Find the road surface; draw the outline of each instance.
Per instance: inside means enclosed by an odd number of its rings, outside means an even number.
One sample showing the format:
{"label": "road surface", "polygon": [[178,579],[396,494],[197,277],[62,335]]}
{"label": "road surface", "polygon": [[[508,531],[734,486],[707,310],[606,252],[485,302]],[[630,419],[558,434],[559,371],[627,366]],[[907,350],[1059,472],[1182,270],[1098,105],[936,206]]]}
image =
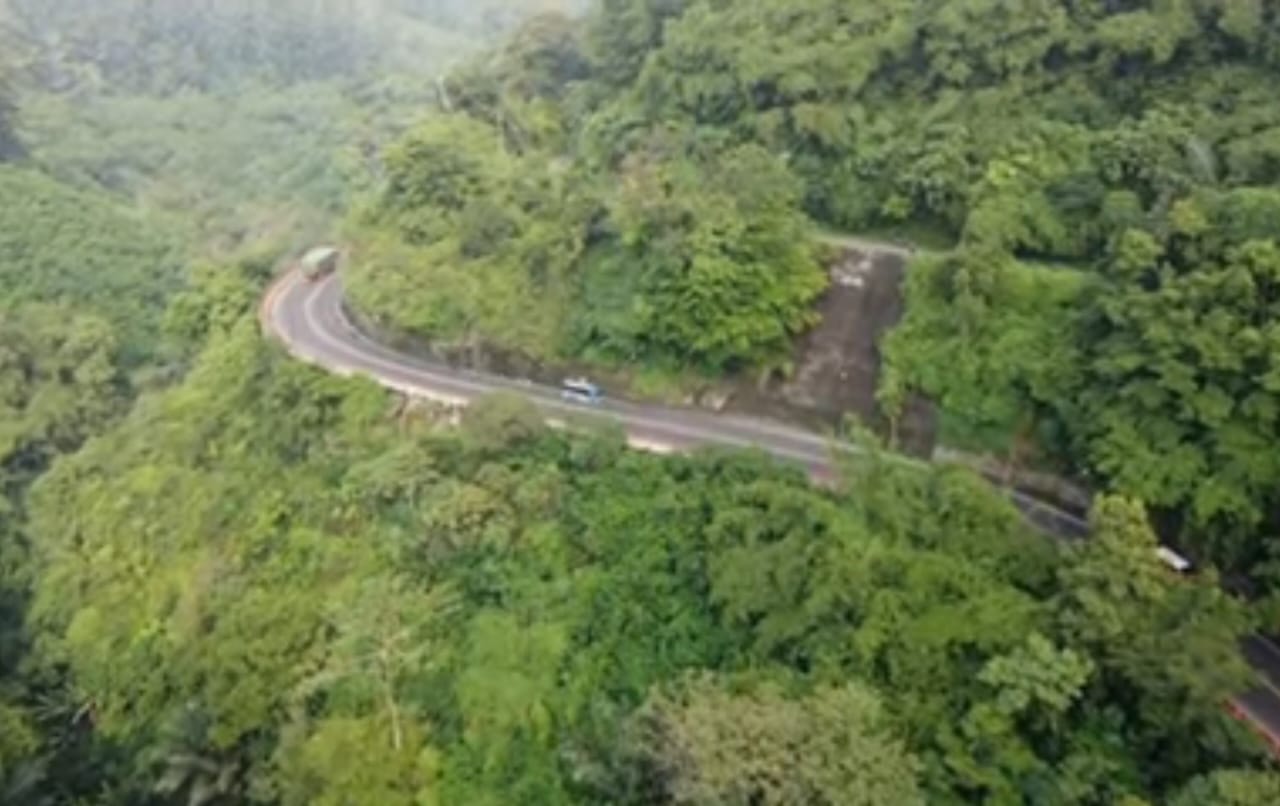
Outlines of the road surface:
{"label": "road surface", "polygon": [[[777,422],[676,407],[611,400],[592,406],[562,401],[558,389],[516,379],[461,369],[407,354],[382,345],[355,327],[343,308],[343,290],[337,274],[310,283],[295,271],[282,276],[268,291],[260,312],[264,327],[282,341],[295,357],[342,375],[362,375],[398,392],[455,405],[464,405],[480,397],[501,392],[515,393],[533,402],[551,422],[566,425],[600,420],[622,426],[633,447],[658,452],[681,452],[709,445],[762,450],[784,461],[802,466],[817,478],[832,478],[838,452],[855,452],[854,446],[837,444],[830,435],[822,435]],[[1265,637],[1253,636],[1242,642],[1242,652],[1258,674],[1257,686],[1231,701],[1232,710],[1255,726],[1280,754],[1280,647]],[[1015,491],[1005,491],[1032,525],[1058,538],[1077,539],[1087,535],[1086,521]],[[903,456],[893,461],[921,464]]]}

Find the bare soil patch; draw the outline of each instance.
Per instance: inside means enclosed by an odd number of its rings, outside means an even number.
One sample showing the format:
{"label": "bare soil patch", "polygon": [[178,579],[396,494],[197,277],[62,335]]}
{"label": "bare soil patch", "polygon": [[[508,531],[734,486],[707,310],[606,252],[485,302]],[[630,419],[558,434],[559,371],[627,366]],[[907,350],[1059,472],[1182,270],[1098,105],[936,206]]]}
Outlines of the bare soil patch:
{"label": "bare soil patch", "polygon": [[[726,409],[829,427],[840,423],[848,414],[884,434],[890,426],[877,404],[876,395],[882,363],[880,341],[902,316],[904,304],[902,289],[909,255],[899,249],[881,249],[868,244],[850,243],[839,248],[829,267],[831,283],[818,304],[819,322],[796,344],[790,374],[784,378],[775,375],[761,384],[738,378],[732,385]],[[931,454],[936,438],[934,407],[922,398],[910,399],[896,429],[900,449],[923,457]]]}

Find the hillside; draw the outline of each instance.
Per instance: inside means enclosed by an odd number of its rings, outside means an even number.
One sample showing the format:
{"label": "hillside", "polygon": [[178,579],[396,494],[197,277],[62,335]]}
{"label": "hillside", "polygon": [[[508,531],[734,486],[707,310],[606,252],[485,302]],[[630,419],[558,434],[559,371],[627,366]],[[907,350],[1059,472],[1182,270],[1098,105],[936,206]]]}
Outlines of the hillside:
{"label": "hillside", "polygon": [[136,0],[0,1],[0,44],[9,52],[4,63],[18,110],[5,114],[26,144],[33,162],[67,183],[106,189],[151,212],[179,212],[185,241],[229,254],[246,247],[294,248],[331,231],[352,197],[377,173],[380,148],[435,104],[437,75],[502,32],[533,9],[559,4],[539,1],[452,3],[441,0],[347,0],[337,3],[290,0],[286,2],[146,3]]}
{"label": "hillside", "polygon": [[459,430],[439,410],[392,401],[370,384],[325,376],[262,345],[250,311],[217,329],[183,386],[142,402],[125,423],[41,479],[31,497],[36,582],[31,617],[48,659],[65,664],[75,689],[64,709],[91,695],[96,748],[120,753],[122,767],[95,766],[101,776],[116,773],[122,803],[155,789],[179,800],[200,789],[231,803],[619,803],[919,804],[938,801],[1197,802],[1198,793],[1237,787],[1262,806],[1276,779],[1257,769],[1258,743],[1220,708],[1221,697],[1246,684],[1234,640],[1249,620],[1208,578],[1177,580],[1161,566],[1139,506],[1115,499],[1099,504],[1096,540],[1076,549],[1059,548],[1030,532],[1010,506],[962,470],[925,473],[871,456],[828,492],[761,456],[717,453],[663,458],[628,452],[617,435],[553,433],[519,399],[491,399],[468,411]]}
{"label": "hillside", "polygon": [[[39,806],[727,806],[1275,806],[1280,786],[1273,750],[1224,706],[1267,684],[1240,654],[1240,638],[1274,630],[1280,569],[1280,119],[1270,91],[1280,67],[1280,11],[1259,0],[602,0],[592,5],[491,0],[228,0],[0,0],[0,802]],[[497,396],[455,412],[298,362],[260,332],[261,294],[286,256],[321,237],[346,241],[349,302],[374,324],[441,349],[625,377],[655,395],[691,381],[803,397],[819,386],[831,418],[880,406],[884,435],[850,426],[858,451],[833,452],[824,485],[758,451],[639,454],[608,428],[551,429],[525,398]],[[923,395],[937,407],[947,442],[1079,482],[1095,493],[1087,541],[1046,541],[992,485],[961,467],[900,461],[911,405]],[[1155,551],[1162,541],[1184,548],[1198,567],[1175,575]],[[872,257],[858,243],[910,239],[922,251]],[[1259,594],[1248,602],[1223,587],[1227,574]]]}
{"label": "hillside", "polygon": [[0,309],[34,302],[59,303],[96,312],[116,326],[127,351],[136,359],[153,355],[163,311],[169,297],[181,286],[184,257],[172,230],[166,230],[166,221],[149,219],[123,207],[105,194],[77,190],[58,183],[30,168],[0,164]]}
{"label": "hillside", "polygon": [[485,345],[549,361],[648,366],[712,376],[788,372],[794,343],[815,324],[815,304],[827,281],[809,244],[815,221],[827,228],[898,233],[947,247],[911,268],[904,324],[880,347],[888,361],[878,399],[891,422],[915,392],[940,404],[946,440],[1143,499],[1159,511],[1173,539],[1196,558],[1268,577],[1280,485],[1280,454],[1267,448],[1280,435],[1276,306],[1280,118],[1268,95],[1280,66],[1280,13],[1257,2],[999,4],[991,2],[740,2],[617,0],[581,23],[545,16],[520,29],[501,49],[454,72],[447,82],[451,112],[421,124],[389,152],[382,192],[355,217],[356,260],[346,278],[355,305],[387,326],[457,346]]}

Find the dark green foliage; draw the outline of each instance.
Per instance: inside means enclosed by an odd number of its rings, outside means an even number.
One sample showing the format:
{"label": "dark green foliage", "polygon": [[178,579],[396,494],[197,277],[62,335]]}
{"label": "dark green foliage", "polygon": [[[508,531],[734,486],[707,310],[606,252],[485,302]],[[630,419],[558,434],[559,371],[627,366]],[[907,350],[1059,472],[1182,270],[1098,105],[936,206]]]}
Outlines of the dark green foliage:
{"label": "dark green foliage", "polygon": [[[44,804],[50,778],[61,778],[71,792],[90,767],[91,754],[78,747],[79,719],[67,706],[57,675],[48,670],[30,668],[27,655],[34,636],[24,625],[24,615],[33,580],[28,545],[24,532],[25,494],[30,484],[60,455],[76,450],[88,437],[103,430],[126,410],[128,388],[118,362],[118,343],[108,322],[61,306],[32,304],[0,309],[0,797],[13,802]],[[108,760],[102,757],[92,775],[106,775]]]}
{"label": "dark green foliage", "polygon": [[15,110],[11,95],[12,91],[3,72],[0,70],[0,162],[10,160],[21,154],[22,148],[18,141],[13,122]]}
{"label": "dark green foliage", "polygon": [[904,320],[890,334],[884,346],[889,366],[881,380],[880,399],[891,410],[898,411],[909,388],[925,392],[945,409],[944,439],[1014,452],[1017,439],[1031,436],[1048,416],[1072,406],[1070,394],[1078,372],[1077,346],[1062,337],[1071,333],[1087,276],[1075,269],[1026,264],[1001,251],[975,247],[943,256],[929,256],[913,262],[906,284],[910,303]]}
{"label": "dark green foliage", "polygon": [[659,141],[626,159],[619,180],[622,187],[610,205],[610,216],[623,252],[609,258],[625,265],[637,292],[629,298],[620,295],[617,307],[593,307],[582,310],[579,336],[585,349],[598,342],[631,355],[674,356],[690,363],[715,369],[744,364],[757,364],[784,351],[790,339],[812,321],[808,308],[827,282],[817,267],[806,222],[795,210],[800,188],[783,164],[761,149],[747,145],[704,158],[666,157],[667,142]]}
{"label": "dark green foliage", "polygon": [[1086,372],[1082,385],[1080,430],[1086,435],[1090,460],[1120,487],[1158,506],[1183,509],[1195,527],[1208,527],[1204,548],[1234,565],[1257,560],[1260,546],[1242,540],[1274,510],[1280,465],[1274,446],[1280,426],[1280,252],[1277,220],[1262,212],[1276,205],[1277,194],[1238,190],[1227,195],[1207,194],[1178,202],[1156,234],[1132,230],[1122,238],[1105,269],[1084,328]]}
{"label": "dark green foliage", "polygon": [[442,340],[471,346],[484,340],[506,349],[544,356],[556,349],[569,298],[570,273],[583,248],[584,200],[559,167],[547,164],[540,156],[518,157],[505,151],[501,132],[470,117],[452,115],[433,117],[407,136],[387,153],[387,183],[375,206],[364,214],[359,253],[348,277],[351,296],[360,309],[402,329],[431,333]]}
{"label": "dark green foliage", "polygon": [[0,312],[0,490],[11,496],[42,472],[54,456],[72,451],[121,411],[126,400],[125,383],[118,366],[118,346],[109,324],[95,317],[76,314],[65,308],[31,305]]}

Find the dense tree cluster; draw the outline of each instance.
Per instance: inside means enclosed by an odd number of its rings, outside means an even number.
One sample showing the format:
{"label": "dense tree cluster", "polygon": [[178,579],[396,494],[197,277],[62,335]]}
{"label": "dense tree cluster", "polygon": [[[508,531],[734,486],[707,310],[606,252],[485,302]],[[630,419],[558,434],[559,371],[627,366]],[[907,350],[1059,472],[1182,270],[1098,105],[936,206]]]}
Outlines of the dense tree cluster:
{"label": "dense tree cluster", "polygon": [[[31,635],[22,626],[32,580],[29,547],[23,531],[26,490],[57,456],[77,449],[87,438],[108,426],[126,410],[128,386],[119,364],[118,348],[111,326],[102,319],[59,306],[28,304],[15,306],[0,304],[0,797],[7,802],[35,802],[40,781],[51,769],[43,714],[34,705],[48,686],[42,675],[24,666]],[[74,731],[60,731],[59,736],[74,745]]]}
{"label": "dense tree cluster", "polygon": [[[800,188],[781,162],[759,147],[709,148],[658,135],[629,158],[615,188],[602,195],[584,186],[581,178],[537,148],[514,152],[501,128],[471,116],[447,114],[421,125],[387,154],[387,188],[367,219],[370,225],[349,287],[362,309],[398,326],[465,341],[480,340],[543,357],[570,348],[607,357],[681,358],[714,369],[773,358],[809,320],[809,305],[824,286],[803,216],[794,208]],[[522,120],[519,137],[530,131]]]}
{"label": "dense tree cluster", "polygon": [[[444,84],[442,101],[450,112],[414,130],[390,156],[386,188],[359,220],[360,253],[350,277],[353,296],[362,309],[389,324],[447,341],[482,341],[537,357],[584,356],[606,361],[632,359],[715,371],[775,361],[811,320],[810,306],[826,284],[809,241],[810,224],[800,208],[805,189],[781,155],[752,142],[736,142],[711,132],[655,117],[646,129],[613,140],[618,120],[644,116],[643,108],[603,106],[600,99],[613,91],[604,77],[614,70],[596,62],[579,25],[557,16],[539,16],[525,25],[498,51],[458,71]],[[601,167],[588,158],[607,136],[614,163]],[[616,53],[623,43],[606,44],[609,32],[593,33],[600,49]]]}
{"label": "dense tree cluster", "polygon": [[[1280,427],[1269,412],[1277,406],[1276,253],[1280,233],[1275,152],[1280,124],[1264,95],[1276,76],[1280,18],[1266,4],[1202,2],[1112,10],[1066,5],[1034,32],[1037,43],[1017,82],[978,70],[937,99],[935,107],[956,127],[954,133],[919,155],[934,185],[923,195],[885,186],[875,197],[901,199],[892,214],[939,223],[959,242],[955,253],[918,262],[908,286],[908,318],[887,344],[891,367],[881,395],[892,406],[910,389],[923,390],[943,403],[952,439],[1004,451],[1016,463],[1031,454],[1092,482],[1139,498],[1169,515],[1170,535],[1195,556],[1267,578],[1277,520],[1275,449]],[[986,52],[1009,56],[1004,45]]]}

